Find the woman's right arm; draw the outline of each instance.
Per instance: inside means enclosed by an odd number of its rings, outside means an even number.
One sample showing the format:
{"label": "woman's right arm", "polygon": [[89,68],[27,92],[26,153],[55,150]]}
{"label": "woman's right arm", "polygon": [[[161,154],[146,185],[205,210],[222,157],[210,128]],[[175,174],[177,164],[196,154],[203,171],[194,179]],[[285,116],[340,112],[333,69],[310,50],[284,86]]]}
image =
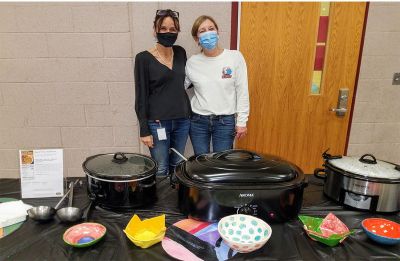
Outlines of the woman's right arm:
{"label": "woman's right arm", "polygon": [[145,58],[140,52],[135,58],[134,76],[135,80],[135,109],[139,123],[140,127],[140,136],[143,143],[147,146],[152,145],[151,133],[148,126],[148,116],[147,118],[148,110],[149,88],[148,83],[149,85],[149,71],[148,64]]}
{"label": "woman's right arm", "polygon": [[193,86],[188,74],[188,70],[186,66],[185,73],[185,78],[184,85],[185,89],[189,89],[189,88],[193,87]]}

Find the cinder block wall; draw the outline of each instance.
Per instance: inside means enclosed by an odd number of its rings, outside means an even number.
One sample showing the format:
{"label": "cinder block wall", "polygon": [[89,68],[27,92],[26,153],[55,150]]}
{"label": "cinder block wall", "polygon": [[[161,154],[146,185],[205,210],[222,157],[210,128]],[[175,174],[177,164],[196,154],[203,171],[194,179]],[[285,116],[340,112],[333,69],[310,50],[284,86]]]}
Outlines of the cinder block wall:
{"label": "cinder block wall", "polygon": [[348,154],[360,156],[366,153],[372,153],[379,159],[394,162],[400,165],[400,85],[392,85],[393,72],[400,72],[400,2],[387,3],[371,2],[370,5],[359,79],[348,150]]}
{"label": "cinder block wall", "polygon": [[[137,122],[134,107],[133,57],[139,52],[154,46],[155,42],[152,32],[152,24],[156,9],[170,8],[180,12],[182,30],[177,43],[186,48],[189,56],[199,50],[190,36],[190,29],[195,18],[203,13],[215,17],[220,26],[222,46],[229,48],[231,3],[208,3],[151,2],[147,3],[0,3],[0,178],[19,178],[18,149],[64,148],[64,176],[83,176],[81,165],[85,158],[94,154],[120,151],[149,153],[139,144]],[[187,154],[191,154],[189,145]]]}

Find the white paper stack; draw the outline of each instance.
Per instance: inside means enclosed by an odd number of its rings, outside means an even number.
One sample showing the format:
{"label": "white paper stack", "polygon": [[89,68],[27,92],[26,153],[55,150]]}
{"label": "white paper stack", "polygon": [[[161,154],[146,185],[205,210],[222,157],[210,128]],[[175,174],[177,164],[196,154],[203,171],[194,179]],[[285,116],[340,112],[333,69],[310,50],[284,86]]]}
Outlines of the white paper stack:
{"label": "white paper stack", "polygon": [[4,227],[12,225],[26,220],[27,212],[28,209],[32,208],[32,206],[25,204],[20,200],[18,201],[14,201],[2,203],[0,205],[0,227]]}

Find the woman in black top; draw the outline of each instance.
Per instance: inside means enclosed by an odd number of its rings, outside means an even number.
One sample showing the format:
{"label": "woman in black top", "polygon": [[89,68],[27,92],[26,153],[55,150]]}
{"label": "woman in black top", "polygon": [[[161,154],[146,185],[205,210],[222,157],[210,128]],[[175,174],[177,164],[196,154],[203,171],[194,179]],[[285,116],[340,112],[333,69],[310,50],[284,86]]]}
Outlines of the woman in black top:
{"label": "woman in black top", "polygon": [[180,29],[178,12],[168,9],[166,10],[157,10],[154,22],[154,35],[157,39],[156,45],[152,48],[137,54],[135,60],[135,84],[136,94],[135,109],[140,125],[140,139],[145,145],[149,147],[151,155],[159,164],[157,175],[168,175],[181,160],[175,153],[169,153],[169,148],[174,148],[183,154],[188,136],[190,125],[189,119],[191,112],[189,100],[184,87],[186,56],[186,52],[182,47],[173,45],[177,38]]}

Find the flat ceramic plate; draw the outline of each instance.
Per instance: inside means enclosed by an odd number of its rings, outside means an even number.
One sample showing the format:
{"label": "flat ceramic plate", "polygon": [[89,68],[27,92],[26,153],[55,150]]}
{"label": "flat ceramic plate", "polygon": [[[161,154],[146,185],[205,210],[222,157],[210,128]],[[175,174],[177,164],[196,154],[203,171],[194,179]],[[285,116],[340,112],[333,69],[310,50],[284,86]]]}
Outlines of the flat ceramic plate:
{"label": "flat ceramic plate", "polygon": [[106,228],[102,225],[98,223],[82,223],[77,225],[73,226],[66,230],[63,236],[64,242],[74,247],[85,247],[90,246],[98,242],[102,238],[103,238],[106,232]]}

